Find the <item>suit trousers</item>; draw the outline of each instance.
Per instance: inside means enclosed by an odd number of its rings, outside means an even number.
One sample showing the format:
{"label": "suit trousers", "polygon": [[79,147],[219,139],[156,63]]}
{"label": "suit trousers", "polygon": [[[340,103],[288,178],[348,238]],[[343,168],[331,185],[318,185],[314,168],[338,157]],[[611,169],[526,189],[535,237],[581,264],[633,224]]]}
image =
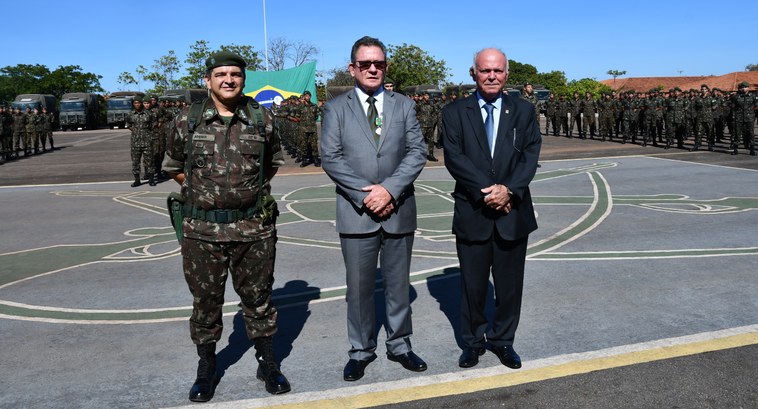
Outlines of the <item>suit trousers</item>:
{"label": "suit trousers", "polygon": [[[484,347],[486,341],[495,346],[512,346],[520,317],[525,263],[528,237],[514,241],[504,240],[494,231],[491,240],[479,242],[466,241],[458,238],[456,244],[461,270],[461,335],[466,347]],[[490,327],[485,312],[490,273],[493,279],[495,300],[494,316]]]}
{"label": "suit trousers", "polygon": [[385,327],[387,336],[386,343],[387,352],[397,355],[411,351],[410,338],[412,330],[409,287],[410,283],[409,275],[414,233],[402,234],[390,234],[381,229],[377,232],[366,234],[340,234],[342,252],[346,268],[348,340],[352,344],[348,354],[351,359],[365,360],[372,357],[377,346],[376,311],[374,299],[377,274],[377,260],[380,266],[385,303],[386,322]]}

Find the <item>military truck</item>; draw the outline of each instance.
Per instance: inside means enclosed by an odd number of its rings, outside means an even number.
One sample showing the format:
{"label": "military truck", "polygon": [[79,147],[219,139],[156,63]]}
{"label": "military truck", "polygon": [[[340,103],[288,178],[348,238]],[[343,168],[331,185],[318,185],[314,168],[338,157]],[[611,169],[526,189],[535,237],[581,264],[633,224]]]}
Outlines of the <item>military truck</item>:
{"label": "military truck", "polygon": [[107,126],[110,128],[121,128],[125,126],[126,117],[133,111],[132,102],[135,96],[144,97],[145,94],[141,92],[129,91],[112,92],[107,99]]}
{"label": "military truck", "polygon": [[53,113],[54,122],[53,125],[53,130],[59,129],[57,99],[55,96],[47,94],[22,94],[17,96],[12,104],[12,109],[19,108],[23,111],[28,107],[32,109],[38,109],[40,113],[44,107],[48,113]]}
{"label": "military truck", "polygon": [[444,93],[435,85],[426,84],[428,85],[421,85],[404,87],[402,91],[403,94],[408,95],[420,94],[429,93],[431,98],[439,97]]}
{"label": "military truck", "polygon": [[166,90],[162,96],[171,99],[175,98],[185,102],[189,105],[197,101],[201,101],[208,96],[208,91],[205,89],[177,89],[173,90]]}
{"label": "military truck", "polygon": [[60,122],[60,127],[62,131],[82,129],[85,130],[97,129],[100,124],[100,102],[101,96],[93,93],[68,93],[63,95],[61,99],[59,116]]}

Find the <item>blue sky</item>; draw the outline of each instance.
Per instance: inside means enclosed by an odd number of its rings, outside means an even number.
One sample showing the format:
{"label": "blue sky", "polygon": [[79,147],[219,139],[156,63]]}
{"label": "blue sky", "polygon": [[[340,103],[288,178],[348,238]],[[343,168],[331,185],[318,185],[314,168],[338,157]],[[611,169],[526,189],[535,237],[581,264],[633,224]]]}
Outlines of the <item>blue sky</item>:
{"label": "blue sky", "polygon": [[[365,34],[377,37],[388,45],[412,44],[447,62],[453,82],[470,82],[467,72],[474,52],[485,47],[500,47],[511,59],[536,66],[540,72],[563,71],[569,80],[586,78],[607,79],[607,70],[626,70],[627,77],[717,75],[743,70],[747,64],[758,64],[758,41],[755,18],[758,14],[758,0],[712,1],[548,1],[395,1],[373,2],[345,1],[265,0],[268,39],[283,37],[291,42],[308,41],[320,48],[317,69],[323,71],[347,65],[351,44]],[[263,0],[215,1],[181,1],[43,0],[34,4],[15,1],[3,5],[3,27],[6,39],[0,49],[0,67],[22,64],[43,64],[52,70],[62,65],[80,65],[84,71],[102,75],[101,84],[109,93],[121,89],[116,77],[123,71],[133,72],[138,65],[151,66],[156,59],[173,49],[182,61],[190,46],[200,39],[208,40],[212,49],[224,44],[248,44],[264,54]],[[76,32],[85,26],[88,32]]]}

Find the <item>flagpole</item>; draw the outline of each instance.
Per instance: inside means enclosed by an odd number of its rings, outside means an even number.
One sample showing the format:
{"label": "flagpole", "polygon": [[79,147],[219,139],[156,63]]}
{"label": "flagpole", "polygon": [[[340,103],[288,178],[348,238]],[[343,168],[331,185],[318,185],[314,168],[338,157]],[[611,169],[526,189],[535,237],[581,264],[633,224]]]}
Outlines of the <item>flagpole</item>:
{"label": "flagpole", "polygon": [[269,71],[269,65],[267,39],[267,34],[266,13],[266,1],[262,0],[263,6],[263,19],[264,39],[265,55],[266,71]]}

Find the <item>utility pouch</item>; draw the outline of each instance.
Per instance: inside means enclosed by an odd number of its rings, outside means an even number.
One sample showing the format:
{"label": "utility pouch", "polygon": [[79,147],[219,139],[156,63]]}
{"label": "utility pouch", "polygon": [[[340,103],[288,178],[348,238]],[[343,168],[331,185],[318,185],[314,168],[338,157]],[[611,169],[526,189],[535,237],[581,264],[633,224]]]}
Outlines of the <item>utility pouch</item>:
{"label": "utility pouch", "polygon": [[273,196],[269,194],[270,195],[262,195],[260,199],[259,208],[262,224],[271,224],[275,223],[277,218],[279,214],[277,203]]}

